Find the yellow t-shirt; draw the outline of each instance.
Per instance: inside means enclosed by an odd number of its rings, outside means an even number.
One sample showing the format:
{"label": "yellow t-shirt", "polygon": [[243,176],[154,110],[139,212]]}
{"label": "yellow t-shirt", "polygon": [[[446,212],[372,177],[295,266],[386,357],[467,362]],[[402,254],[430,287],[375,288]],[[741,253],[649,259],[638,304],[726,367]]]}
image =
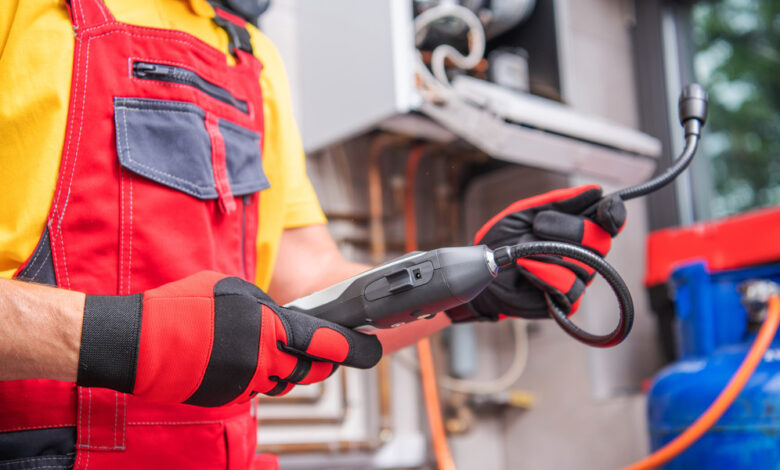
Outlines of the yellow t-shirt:
{"label": "yellow t-shirt", "polygon": [[[0,5],[0,189],[0,277],[10,278],[32,253],[43,231],[56,185],[68,111],[74,40],[71,23],[63,0],[1,0]],[[257,285],[267,290],[283,229],[321,223],[325,220],[305,171],[305,158],[298,130],[292,115],[287,77],[278,51],[266,36],[249,25],[255,54],[264,66],[260,78],[264,101],[265,133],[263,151],[263,168],[272,186],[260,198],[260,223],[257,241]],[[211,21],[215,11],[205,0],[104,0],[118,21],[138,25],[184,31],[227,53],[228,41],[226,33]]]}

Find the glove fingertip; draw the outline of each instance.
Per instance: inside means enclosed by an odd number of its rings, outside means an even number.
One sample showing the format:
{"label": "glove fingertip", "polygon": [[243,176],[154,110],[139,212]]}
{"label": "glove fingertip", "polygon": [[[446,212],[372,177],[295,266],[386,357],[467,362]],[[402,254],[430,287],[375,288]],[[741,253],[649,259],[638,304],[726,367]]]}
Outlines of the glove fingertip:
{"label": "glove fingertip", "polygon": [[347,366],[363,369],[368,369],[373,367],[381,360],[383,353],[382,344],[376,336],[355,332],[350,353],[343,364]]}
{"label": "glove fingertip", "polygon": [[594,204],[601,199],[603,195],[603,191],[601,187],[597,185],[586,185],[575,188],[570,188],[573,192],[566,198],[553,203],[553,209],[572,214],[578,214]]}
{"label": "glove fingertip", "polygon": [[366,369],[374,366],[382,358],[382,347],[375,335],[368,335],[344,328],[336,328],[325,326],[317,329],[313,334],[305,353],[310,356],[353,367]]}
{"label": "glove fingertip", "polygon": [[572,303],[570,312],[568,312],[566,316],[569,318],[573,316],[578,310],[581,303],[582,297],[580,297],[573,303]]}
{"label": "glove fingertip", "polygon": [[596,220],[600,226],[606,230],[613,237],[617,235],[625,224],[627,213],[623,201],[616,195],[604,198],[597,206]]}

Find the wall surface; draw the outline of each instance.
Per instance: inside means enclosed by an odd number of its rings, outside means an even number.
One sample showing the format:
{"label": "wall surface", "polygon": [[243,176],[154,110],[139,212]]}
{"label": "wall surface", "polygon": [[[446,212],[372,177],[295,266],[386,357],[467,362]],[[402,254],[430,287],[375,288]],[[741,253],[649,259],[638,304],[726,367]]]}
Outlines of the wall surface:
{"label": "wall surface", "polygon": [[[529,357],[527,368],[513,388],[530,393],[535,400],[529,409],[506,407],[480,407],[469,430],[449,439],[459,469],[530,469],[577,468],[582,470],[616,468],[641,458],[647,451],[643,395],[638,392],[641,380],[651,377],[659,365],[653,320],[643,286],[646,206],[642,200],[629,203],[629,222],[607,258],[624,277],[633,294],[637,316],[632,334],[624,344],[609,350],[595,350],[573,341],[551,321],[533,321],[528,334]],[[639,127],[631,38],[633,15],[632,0],[556,0],[560,15],[564,101],[576,110],[596,115],[631,128]],[[435,151],[436,156],[425,161],[420,171],[424,182],[418,192],[421,247],[432,248],[442,239],[440,217],[442,199],[460,200],[460,231],[451,238],[464,244],[482,222],[512,201],[557,187],[596,182],[614,191],[609,182],[588,180],[580,175],[560,175],[516,166],[505,167],[461,189],[447,183],[448,168],[463,167],[464,153],[475,153],[461,145]],[[309,170],[323,207],[330,216],[330,231],[348,258],[369,261],[367,182],[367,156],[373,134],[334,145],[310,157]],[[400,254],[403,241],[401,205],[398,198],[403,189],[403,169],[410,146],[400,145],[385,152],[381,165],[388,255]],[[393,402],[396,428],[412,434],[426,429],[416,381],[416,364],[411,350],[402,351],[394,359],[394,395],[405,400]],[[511,362],[515,340],[506,324],[476,326],[478,378],[487,379],[500,375]],[[612,327],[617,315],[615,299],[604,282],[598,280],[590,287],[575,321],[583,327],[603,332]],[[295,48],[289,44],[294,23],[273,23],[270,15],[266,29],[279,44],[283,55]],[[446,372],[448,357],[446,340],[436,339],[438,369]],[[312,458],[297,468],[314,468]],[[296,82],[292,86],[295,101],[306,98],[296,94]],[[293,56],[293,70],[301,66]],[[318,458],[322,468],[327,457]],[[445,403],[451,394],[443,393]]]}

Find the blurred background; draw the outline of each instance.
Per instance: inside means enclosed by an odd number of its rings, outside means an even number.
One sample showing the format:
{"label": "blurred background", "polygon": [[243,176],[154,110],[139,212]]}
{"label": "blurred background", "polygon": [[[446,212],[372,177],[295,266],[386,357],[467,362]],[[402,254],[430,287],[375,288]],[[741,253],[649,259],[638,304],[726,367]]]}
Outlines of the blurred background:
{"label": "blurred background", "polygon": [[[648,386],[659,369],[680,357],[673,312],[667,311],[673,298],[666,284],[646,286],[648,235],[658,230],[691,225],[780,204],[780,0],[737,0],[691,1],[649,0],[274,0],[258,22],[279,48],[288,71],[295,112],[308,156],[308,168],[333,234],[347,258],[375,264],[407,252],[404,218],[415,218],[419,249],[469,244],[479,226],[514,200],[561,187],[596,182],[610,191],[638,183],[665,169],[682,148],[682,132],[677,117],[677,98],[683,85],[698,80],[710,93],[710,112],[697,161],[674,184],[651,196],[628,203],[629,221],[607,258],[624,277],[633,294],[637,316],[631,336],[618,347],[599,351],[575,342],[550,321],[460,325],[432,339],[447,437],[458,469],[620,468],[648,454],[651,440],[646,408]],[[260,450],[280,453],[283,468],[436,468],[413,347],[388,357],[372,372],[342,371],[320,386],[300,387],[288,397],[259,401]],[[606,332],[617,319],[616,304],[606,284],[598,280],[590,288],[574,321],[591,330]]]}

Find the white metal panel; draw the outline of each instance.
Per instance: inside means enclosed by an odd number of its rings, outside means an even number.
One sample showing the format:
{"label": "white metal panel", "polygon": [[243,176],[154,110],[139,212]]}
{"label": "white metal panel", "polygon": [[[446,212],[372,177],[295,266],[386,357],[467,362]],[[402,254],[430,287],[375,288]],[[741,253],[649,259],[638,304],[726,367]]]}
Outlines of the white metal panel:
{"label": "white metal panel", "polygon": [[510,123],[490,109],[481,109],[455,96],[444,105],[424,104],[422,108],[423,112],[486,153],[495,158],[563,173],[577,173],[603,178],[625,185],[635,184],[646,180],[653,172],[655,164],[652,158],[641,157],[619,150],[515,124]]}
{"label": "white metal panel", "polygon": [[661,145],[659,140],[641,132],[612,123],[599,117],[579,112],[568,106],[546,99],[496,86],[489,82],[468,77],[457,77],[453,84],[458,95],[486,107],[492,112],[508,121],[570,137],[645,156],[658,157],[661,152]]}
{"label": "white metal panel", "polygon": [[[263,21],[263,29],[279,46],[286,61],[297,105],[297,118],[306,151],[313,151],[370,129],[386,118],[409,110],[418,103],[419,98],[415,90],[413,59],[415,51],[413,42],[411,2],[392,0],[287,0],[273,10]],[[278,21],[284,24],[284,29],[273,24]]]}

